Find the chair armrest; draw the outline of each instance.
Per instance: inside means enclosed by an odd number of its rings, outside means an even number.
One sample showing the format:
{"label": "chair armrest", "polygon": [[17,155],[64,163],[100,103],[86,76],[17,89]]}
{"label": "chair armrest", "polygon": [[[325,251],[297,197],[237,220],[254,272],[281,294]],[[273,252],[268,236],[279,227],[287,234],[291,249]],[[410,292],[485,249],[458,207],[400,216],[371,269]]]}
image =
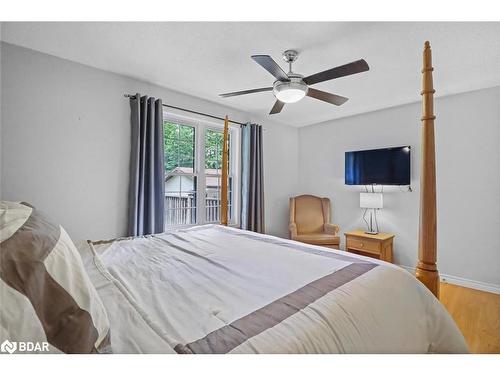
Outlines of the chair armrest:
{"label": "chair armrest", "polygon": [[336,235],[339,233],[340,229],[338,225],[333,224],[329,223],[325,223],[324,226],[324,232],[328,234]]}
{"label": "chair armrest", "polygon": [[291,239],[295,239],[297,235],[297,228],[296,223],[292,222],[289,225],[290,237]]}

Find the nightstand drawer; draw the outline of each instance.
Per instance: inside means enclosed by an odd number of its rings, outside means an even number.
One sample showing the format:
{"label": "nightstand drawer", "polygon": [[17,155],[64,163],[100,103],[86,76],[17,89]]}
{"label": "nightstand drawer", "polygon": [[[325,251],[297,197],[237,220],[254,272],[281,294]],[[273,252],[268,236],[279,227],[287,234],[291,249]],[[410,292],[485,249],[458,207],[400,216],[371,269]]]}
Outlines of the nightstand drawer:
{"label": "nightstand drawer", "polygon": [[368,234],[361,230],[357,230],[349,232],[345,232],[346,244],[346,251],[383,260],[389,262],[393,262],[393,242],[394,234],[386,233]]}
{"label": "nightstand drawer", "polygon": [[347,248],[351,248],[360,250],[377,254],[380,254],[381,250],[380,242],[367,239],[348,237],[347,240]]}

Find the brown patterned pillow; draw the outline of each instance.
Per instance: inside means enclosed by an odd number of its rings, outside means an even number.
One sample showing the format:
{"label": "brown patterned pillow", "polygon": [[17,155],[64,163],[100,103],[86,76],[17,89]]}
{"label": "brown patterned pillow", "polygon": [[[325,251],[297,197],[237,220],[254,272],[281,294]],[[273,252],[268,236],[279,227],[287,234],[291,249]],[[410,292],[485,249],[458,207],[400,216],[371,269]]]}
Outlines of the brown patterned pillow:
{"label": "brown patterned pillow", "polygon": [[50,351],[69,353],[93,353],[110,352],[110,335],[108,318],[104,307],[84,268],[80,256],[71,239],[62,227],[52,223],[36,209],[26,204],[10,202],[0,202],[0,298],[2,302],[0,308],[0,342],[44,342]]}

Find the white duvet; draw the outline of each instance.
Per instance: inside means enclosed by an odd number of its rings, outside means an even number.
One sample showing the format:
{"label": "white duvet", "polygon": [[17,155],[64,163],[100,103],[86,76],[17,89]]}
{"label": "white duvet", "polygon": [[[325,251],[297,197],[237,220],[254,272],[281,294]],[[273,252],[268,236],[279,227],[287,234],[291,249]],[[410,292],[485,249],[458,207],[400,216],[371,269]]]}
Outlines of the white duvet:
{"label": "white duvet", "polygon": [[468,351],[463,336],[443,306],[423,285],[405,270],[387,263],[347,253],[226,227],[210,225],[150,236],[97,242],[81,250],[90,275],[107,309],[111,325],[111,342],[115,353],[389,353],[463,353]]}

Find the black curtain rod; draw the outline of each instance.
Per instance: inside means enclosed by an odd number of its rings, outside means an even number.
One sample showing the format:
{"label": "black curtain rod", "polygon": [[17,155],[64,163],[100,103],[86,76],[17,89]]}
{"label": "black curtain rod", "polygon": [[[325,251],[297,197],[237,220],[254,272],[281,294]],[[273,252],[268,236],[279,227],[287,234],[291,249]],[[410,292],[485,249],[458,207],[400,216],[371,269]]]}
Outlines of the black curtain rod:
{"label": "black curtain rod", "polygon": [[[162,103],[162,106],[187,112],[194,114],[200,115],[211,118],[223,121],[225,120],[224,118],[200,112],[187,109]],[[236,124],[241,126],[245,126],[246,124],[239,122],[231,120],[229,120],[229,124],[230,123]],[[137,95],[125,94],[124,93],[124,97],[129,98],[135,98],[136,96]]]}

